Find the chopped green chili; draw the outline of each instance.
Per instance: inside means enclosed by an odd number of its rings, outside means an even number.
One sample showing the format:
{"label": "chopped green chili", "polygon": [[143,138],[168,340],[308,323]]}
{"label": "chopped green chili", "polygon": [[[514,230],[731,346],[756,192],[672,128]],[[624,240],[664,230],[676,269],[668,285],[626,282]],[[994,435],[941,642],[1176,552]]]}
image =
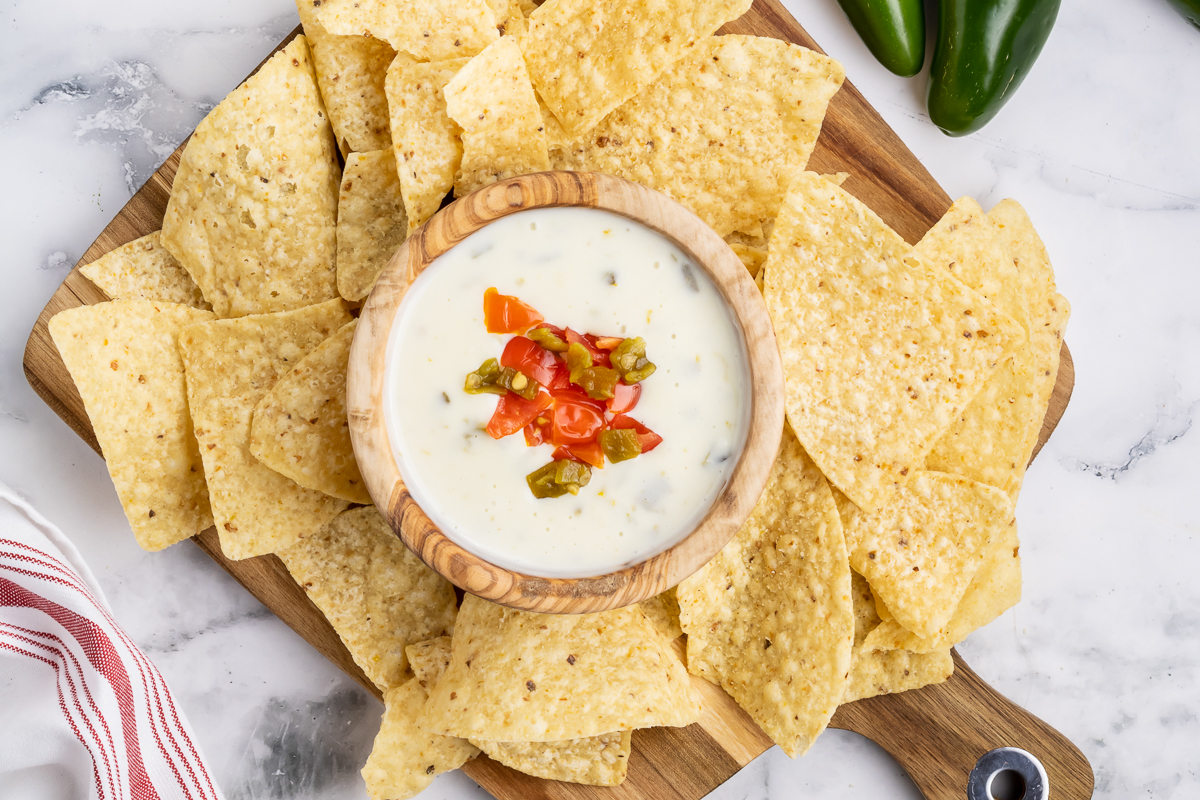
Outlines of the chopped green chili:
{"label": "chopped green chili", "polygon": [[656,367],[646,356],[646,342],[640,337],[625,338],[611,353],[610,359],[613,366],[620,374],[623,381],[628,385],[633,385],[647,378],[655,372]]}
{"label": "chopped green chili", "polygon": [[483,362],[477,370],[467,374],[464,389],[468,394],[479,394],[488,393],[501,395],[508,391],[505,387],[498,385],[501,369],[496,358],[490,358]]}
{"label": "chopped green chili", "polygon": [[565,459],[553,461],[529,474],[526,479],[529,487],[536,499],[560,497],[568,493],[574,495],[590,481],[591,469],[588,465]]}
{"label": "chopped green chili", "polygon": [[635,430],[629,429],[605,430],[599,434],[599,442],[604,453],[610,462],[615,463],[634,458],[641,454],[642,450],[640,441]]}
{"label": "chopped green chili", "polygon": [[568,350],[568,343],[547,328],[535,328],[527,332],[527,337],[547,350],[560,353]]}

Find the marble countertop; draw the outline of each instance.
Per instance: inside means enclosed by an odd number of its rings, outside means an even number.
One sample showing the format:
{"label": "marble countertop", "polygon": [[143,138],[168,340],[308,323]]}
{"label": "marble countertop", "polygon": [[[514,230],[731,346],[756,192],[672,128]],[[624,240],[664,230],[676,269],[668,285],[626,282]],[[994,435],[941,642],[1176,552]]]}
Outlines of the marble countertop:
{"label": "marble countertop", "polygon": [[[1044,238],[1074,313],[1066,335],[1078,369],[1074,398],[1056,434],[1029,472],[1018,509],[1026,585],[1023,602],[959,647],[967,661],[997,689],[1068,735],[1092,761],[1099,798],[1200,796],[1195,743],[1200,741],[1200,466],[1200,271],[1200,37],[1161,0],[1065,2],[1056,29],[1030,77],[996,121],[972,137],[947,139],[928,122],[923,103],[924,79],[897,79],[872,60],[832,0],[784,1],[952,196],[973,195],[986,207],[1013,195],[1027,208]],[[117,0],[10,0],[0,26],[0,144],[7,176],[0,203],[6,246],[0,270],[0,477],[64,529],[91,563],[120,620],[167,675],[228,798],[362,798],[366,793],[358,773],[376,732],[381,708],[188,543],[151,555],[136,547],[101,461],[30,391],[20,367],[25,340],[43,305],[92,240],[191,129],[297,22],[292,0]],[[919,797],[913,785],[882,750],[853,734],[830,730],[805,758],[791,761],[773,749],[716,791],[714,798]],[[439,778],[425,798],[484,798],[486,794],[460,773]]]}

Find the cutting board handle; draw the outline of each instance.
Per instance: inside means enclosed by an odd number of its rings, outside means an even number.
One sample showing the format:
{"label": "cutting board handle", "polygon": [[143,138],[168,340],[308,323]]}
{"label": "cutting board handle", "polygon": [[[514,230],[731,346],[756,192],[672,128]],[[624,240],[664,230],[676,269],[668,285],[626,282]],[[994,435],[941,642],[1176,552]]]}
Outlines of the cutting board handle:
{"label": "cutting board handle", "polygon": [[1027,751],[1043,764],[1048,780],[1049,796],[1056,800],[1089,800],[1094,792],[1094,777],[1091,766],[1080,750],[1059,732],[998,693],[969,668],[957,651],[953,651],[955,672],[947,682],[915,691],[878,697],[841,707],[831,725],[859,733],[881,745],[903,768],[928,800],[965,800],[970,775],[980,757],[997,748],[1012,747]]}

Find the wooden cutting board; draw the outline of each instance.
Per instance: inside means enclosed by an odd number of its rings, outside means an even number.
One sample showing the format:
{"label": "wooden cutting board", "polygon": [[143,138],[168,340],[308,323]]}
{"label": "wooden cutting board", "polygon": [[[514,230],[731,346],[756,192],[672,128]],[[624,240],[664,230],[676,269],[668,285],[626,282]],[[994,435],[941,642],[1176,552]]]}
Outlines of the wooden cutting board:
{"label": "wooden cutting board", "polygon": [[[879,744],[898,761],[929,800],[960,800],[966,796],[967,777],[979,756],[992,749],[1009,745],[1030,751],[1043,761],[1055,800],[1087,800],[1093,792],[1093,773],[1085,757],[1064,736],[989,688],[955,652],[955,673],[946,683],[911,692],[859,701],[839,708],[830,726],[858,732]],[[705,796],[773,744],[720,688],[696,677],[695,684],[705,699],[703,720],[684,729],[655,729],[635,732],[628,777],[622,786],[608,789],[564,784],[523,776],[482,756],[463,768],[471,777],[500,800],[568,800],[695,800]],[[822,173],[849,172],[845,188],[872,208],[910,243],[915,243],[951,205],[951,199],[848,81],[832,101],[809,168]],[[77,269],[120,245],[159,229],[182,152],[182,144],[109,224],[57,290],[37,320],[25,351],[24,366],[29,384],[78,435],[100,452],[78,393],[48,333],[48,319],[64,309],[107,300]],[[376,697],[381,693],[360,671],[331,627],[274,555],[233,562],[223,557],[214,528],[195,537],[196,544],[300,635]],[[769,36],[820,49],[776,0],[756,0],[750,12],[721,32]],[[1059,373],[1038,446],[1044,443],[1064,413],[1074,383],[1073,363],[1064,344]]]}

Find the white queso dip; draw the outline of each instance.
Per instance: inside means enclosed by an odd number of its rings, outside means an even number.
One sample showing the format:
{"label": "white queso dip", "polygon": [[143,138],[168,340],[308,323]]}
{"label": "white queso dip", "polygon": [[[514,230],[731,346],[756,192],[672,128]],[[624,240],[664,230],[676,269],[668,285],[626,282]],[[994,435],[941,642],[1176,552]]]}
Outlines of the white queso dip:
{"label": "white queso dip", "polygon": [[[522,211],[489,224],[435,260],[408,288],[389,336],[384,400],[391,442],[403,478],[414,499],[444,534],[464,548],[497,565],[534,576],[572,578],[604,575],[658,553],[680,541],[699,523],[729,479],[745,441],[749,422],[749,381],[744,341],[729,309],[705,272],[665,237],[629,219],[594,209],[558,208]],[[537,311],[554,330],[590,335],[593,354],[622,340],[640,337],[653,374],[624,373],[641,388],[634,407],[623,414],[651,432],[650,439],[632,431],[602,441],[651,443],[643,453],[598,468],[572,462],[569,467],[591,472],[586,483],[558,496],[537,497],[526,477],[552,463],[553,443],[530,445],[522,431],[496,439],[488,431],[501,402],[519,405],[523,402],[500,386],[486,386],[481,394],[466,391],[467,374],[482,370],[488,359],[500,359],[515,335],[487,332],[483,297],[492,289]],[[549,404],[547,385],[535,396],[523,373],[510,384]],[[617,414],[601,412],[605,428],[618,424]],[[537,418],[544,424],[554,405]]]}

